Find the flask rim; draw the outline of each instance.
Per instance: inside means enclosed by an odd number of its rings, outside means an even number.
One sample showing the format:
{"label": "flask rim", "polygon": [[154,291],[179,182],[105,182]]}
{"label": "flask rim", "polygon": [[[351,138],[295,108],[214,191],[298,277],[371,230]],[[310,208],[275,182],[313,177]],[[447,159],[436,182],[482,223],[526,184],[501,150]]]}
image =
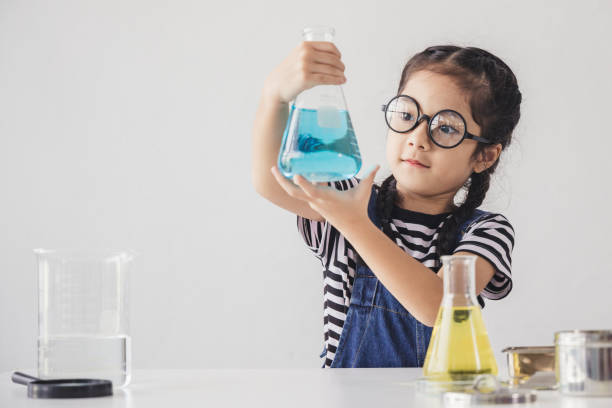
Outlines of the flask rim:
{"label": "flask rim", "polygon": [[335,37],[335,30],[333,27],[325,25],[311,25],[303,28],[302,33],[303,38],[307,38],[311,36],[313,37],[318,35],[324,37],[324,38],[329,36],[333,40]]}
{"label": "flask rim", "polygon": [[36,248],[32,250],[39,258],[46,258],[67,261],[92,261],[113,262],[118,261],[125,262],[133,260],[138,254],[136,251],[129,249],[121,249],[105,247],[100,247],[98,248],[58,248],[54,249],[42,248]]}
{"label": "flask rim", "polygon": [[474,261],[478,258],[477,257],[476,255],[444,255],[440,257],[440,260],[444,263],[449,262],[452,260],[468,262]]}

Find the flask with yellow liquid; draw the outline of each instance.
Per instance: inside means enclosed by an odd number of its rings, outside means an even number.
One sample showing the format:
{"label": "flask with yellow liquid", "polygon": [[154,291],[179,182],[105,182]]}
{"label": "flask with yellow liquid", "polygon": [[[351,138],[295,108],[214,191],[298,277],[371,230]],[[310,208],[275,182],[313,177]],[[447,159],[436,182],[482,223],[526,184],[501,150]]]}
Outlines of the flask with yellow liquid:
{"label": "flask with yellow liquid", "polygon": [[480,308],[475,295],[475,268],[476,256],[453,256],[442,256],[444,293],[432,334],[424,363],[424,377],[428,380],[450,382],[473,381],[478,375],[487,374],[497,375],[498,369],[485,326]]}

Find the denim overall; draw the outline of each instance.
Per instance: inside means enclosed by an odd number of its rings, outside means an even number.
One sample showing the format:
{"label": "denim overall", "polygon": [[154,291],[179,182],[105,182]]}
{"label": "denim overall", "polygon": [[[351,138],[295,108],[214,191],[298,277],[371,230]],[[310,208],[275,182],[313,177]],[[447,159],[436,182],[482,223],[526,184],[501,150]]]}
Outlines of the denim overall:
{"label": "denim overall", "polygon": [[[433,327],[427,326],[415,319],[381,283],[367,265],[361,263],[356,269],[350,304],[336,353],[331,368],[354,367],[419,367],[423,366]],[[376,192],[373,187],[368,207],[368,216],[378,228],[383,228],[375,212]],[[460,226],[457,243],[471,223],[490,213],[476,209],[474,215]],[[327,353],[324,348],[321,358]]]}

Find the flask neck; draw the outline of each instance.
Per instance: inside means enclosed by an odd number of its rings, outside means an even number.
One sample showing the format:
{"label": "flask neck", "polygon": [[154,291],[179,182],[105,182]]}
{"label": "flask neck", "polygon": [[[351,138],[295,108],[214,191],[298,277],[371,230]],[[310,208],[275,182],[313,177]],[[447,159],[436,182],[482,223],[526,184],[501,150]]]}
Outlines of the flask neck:
{"label": "flask neck", "polygon": [[327,26],[312,26],[304,28],[303,33],[303,37],[304,41],[324,41],[333,42],[335,34],[334,28]]}
{"label": "flask neck", "polygon": [[463,306],[469,306],[477,304],[475,292],[475,266],[476,256],[460,256],[454,255],[452,256],[445,256],[441,257],[443,264],[443,280],[444,294],[443,301],[446,305]]}

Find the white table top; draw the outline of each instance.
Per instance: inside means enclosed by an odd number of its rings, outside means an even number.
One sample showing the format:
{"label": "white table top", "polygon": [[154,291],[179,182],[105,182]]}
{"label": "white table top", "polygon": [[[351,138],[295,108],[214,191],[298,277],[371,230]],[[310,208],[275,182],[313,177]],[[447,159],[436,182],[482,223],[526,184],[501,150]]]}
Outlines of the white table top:
{"label": "white table top", "polygon": [[[313,368],[313,369],[218,369],[133,370],[131,383],[123,389],[115,389],[113,396],[97,398],[79,399],[28,399],[26,386],[11,382],[11,372],[0,373],[0,407],[109,407],[118,408],[141,407],[149,408],[164,407],[178,408],[193,407],[281,407],[285,408],[304,407],[345,407],[349,408],[364,407],[417,407],[442,405],[435,400],[429,399],[416,392],[414,381],[422,376],[422,368],[386,368],[330,369]],[[565,397],[554,391],[538,391],[538,403],[517,405],[532,407],[591,408],[612,407],[612,398]],[[29,374],[35,374],[35,370],[22,370]]]}

